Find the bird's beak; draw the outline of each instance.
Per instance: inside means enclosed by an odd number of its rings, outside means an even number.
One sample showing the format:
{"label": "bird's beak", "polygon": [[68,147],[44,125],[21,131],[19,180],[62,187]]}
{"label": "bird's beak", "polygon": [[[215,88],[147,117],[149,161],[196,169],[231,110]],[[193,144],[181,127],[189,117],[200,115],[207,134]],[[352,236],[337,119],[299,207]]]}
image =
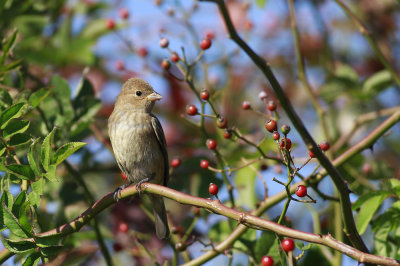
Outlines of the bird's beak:
{"label": "bird's beak", "polygon": [[151,101],[155,101],[163,99],[162,98],[162,96],[156,92],[154,92],[152,93],[146,97],[147,99],[147,100]]}

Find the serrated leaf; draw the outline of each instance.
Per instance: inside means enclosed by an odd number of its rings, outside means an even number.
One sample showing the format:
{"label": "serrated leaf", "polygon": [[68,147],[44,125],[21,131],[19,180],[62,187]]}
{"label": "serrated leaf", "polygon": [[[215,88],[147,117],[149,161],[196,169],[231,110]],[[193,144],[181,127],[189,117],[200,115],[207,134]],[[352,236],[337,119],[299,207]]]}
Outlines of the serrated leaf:
{"label": "serrated leaf", "polygon": [[9,140],[9,145],[11,146],[15,146],[24,145],[31,141],[31,136],[29,134],[25,133],[19,133],[21,134],[17,134],[13,136],[12,137],[10,141]]}
{"label": "serrated leaf", "polygon": [[36,236],[35,239],[36,244],[40,247],[48,247],[57,245],[61,240],[62,238],[61,234],[51,234],[53,235],[40,236]]}
{"label": "serrated leaf", "polygon": [[50,93],[51,91],[48,89],[41,89],[33,93],[32,94],[29,98],[29,103],[32,107],[36,108]]}
{"label": "serrated leaf", "polygon": [[56,129],[55,127],[45,138],[42,144],[41,149],[41,156],[42,164],[43,168],[47,171],[50,164],[53,151],[52,148],[54,136]]}
{"label": "serrated leaf", "polygon": [[22,265],[23,266],[37,266],[41,259],[41,254],[40,252],[36,252],[31,254],[25,259],[25,260]]}
{"label": "serrated leaf", "polygon": [[5,166],[7,170],[15,175],[20,178],[25,180],[34,181],[35,179],[35,175],[31,168],[27,165],[11,164],[12,165],[7,165]]}
{"label": "serrated leaf", "polygon": [[24,110],[24,109],[27,105],[24,103],[18,103],[16,104],[11,106],[2,112],[0,116],[0,129],[4,129],[10,121],[12,119],[17,118],[21,116]]}
{"label": "serrated leaf", "polygon": [[41,175],[40,164],[40,152],[39,139],[36,139],[30,146],[27,156],[28,161],[30,166],[32,170],[36,176],[40,176]]}
{"label": "serrated leaf", "polygon": [[364,233],[367,228],[374,214],[382,203],[386,198],[388,196],[384,195],[379,195],[372,197],[366,201],[364,203],[361,207],[357,220],[357,231],[358,229],[360,235]]}
{"label": "serrated leaf", "polygon": [[30,121],[24,120],[11,120],[3,130],[3,138],[6,140],[10,139],[13,135],[25,132],[28,128],[30,124]]}
{"label": "serrated leaf", "polygon": [[2,203],[2,208],[4,223],[7,228],[14,234],[19,237],[24,238],[28,238],[29,236],[29,234],[23,230],[23,229],[18,220],[12,213],[4,203]]}
{"label": "serrated leaf", "polygon": [[87,144],[88,143],[80,142],[72,142],[63,145],[59,148],[57,150],[53,156],[51,164],[54,165],[58,165],[62,162],[72,154],[79,149]]}
{"label": "serrated leaf", "polygon": [[256,174],[250,167],[246,167],[241,169],[236,173],[234,181],[235,183],[235,187],[236,187],[239,194],[238,198],[235,201],[238,206],[245,206],[245,207],[250,209],[254,209],[257,202],[257,198],[256,193],[254,193],[256,177]]}
{"label": "serrated leaf", "polygon": [[36,247],[35,243],[29,241],[23,240],[14,240],[1,238],[2,242],[7,249],[14,253],[22,253],[36,248]]}

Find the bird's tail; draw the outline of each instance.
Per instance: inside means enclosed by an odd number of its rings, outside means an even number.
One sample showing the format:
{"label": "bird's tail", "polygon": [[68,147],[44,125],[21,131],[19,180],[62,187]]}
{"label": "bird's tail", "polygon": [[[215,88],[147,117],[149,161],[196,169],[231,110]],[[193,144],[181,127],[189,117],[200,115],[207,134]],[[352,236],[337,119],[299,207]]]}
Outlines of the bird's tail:
{"label": "bird's tail", "polygon": [[152,204],[155,221],[156,234],[159,239],[163,239],[168,238],[170,233],[169,230],[168,224],[165,207],[163,197],[156,195],[149,195]]}

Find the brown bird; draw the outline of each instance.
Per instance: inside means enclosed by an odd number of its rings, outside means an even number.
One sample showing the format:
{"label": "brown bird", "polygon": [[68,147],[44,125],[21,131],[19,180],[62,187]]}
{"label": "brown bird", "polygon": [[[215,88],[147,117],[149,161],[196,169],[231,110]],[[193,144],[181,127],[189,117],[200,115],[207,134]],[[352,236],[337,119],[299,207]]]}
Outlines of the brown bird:
{"label": "brown bird", "polygon": [[[117,190],[116,193],[120,190],[135,182],[140,194],[140,185],[144,182],[149,182],[159,184],[166,186],[169,178],[169,168],[165,137],[162,127],[157,117],[152,114],[152,109],[156,101],[162,98],[147,82],[139,78],[131,78],[123,84],[122,90],[118,97],[113,111],[108,121],[108,129],[111,142],[116,160],[121,170],[126,176],[129,182]],[[158,195],[150,194],[149,196],[152,203],[155,220],[156,234],[158,238],[163,239],[169,237],[169,231],[163,197]]]}

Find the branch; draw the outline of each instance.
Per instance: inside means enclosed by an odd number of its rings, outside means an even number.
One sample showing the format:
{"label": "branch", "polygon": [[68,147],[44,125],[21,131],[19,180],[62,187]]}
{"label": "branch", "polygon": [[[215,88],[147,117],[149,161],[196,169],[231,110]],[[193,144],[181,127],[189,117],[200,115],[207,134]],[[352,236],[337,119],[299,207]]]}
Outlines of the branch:
{"label": "branch", "polygon": [[345,231],[351,242],[356,248],[364,252],[369,253],[368,249],[359,234],[355,225],[354,219],[351,207],[351,203],[349,197],[350,190],[340,174],[321,150],[317,148],[317,145],[314,140],[297,114],[272,71],[267,62],[253,51],[243,39],[237,33],[229,16],[228,11],[223,0],[198,0],[201,1],[207,1],[216,3],[222,16],[231,39],[251,58],[254,63],[262,72],[268,80],[276,95],[282,107],[285,111],[290,120],[304,141],[308,149],[311,149],[322,165],[326,170],[339,192],[340,202],[343,215]]}
{"label": "branch", "polygon": [[[149,183],[143,183],[141,187],[143,193],[148,193],[157,194],[183,204],[190,205],[207,209],[216,214],[222,215],[235,220],[239,223],[236,230],[228,237],[232,237],[238,229],[248,226],[255,227],[265,230],[270,230],[280,235],[330,247],[343,253],[363,263],[374,263],[384,265],[400,265],[400,263],[393,259],[365,253],[336,240],[330,235],[323,235],[304,232],[283,226],[271,221],[257,217],[259,214],[260,209],[253,214],[242,212],[225,206],[219,201],[192,196],[163,186]],[[58,233],[62,236],[66,236],[78,231],[92,219],[108,207],[115,203],[114,193],[110,192],[104,196],[79,216],[70,222],[47,232],[38,234],[38,236],[47,236]],[[132,186],[120,191],[119,199],[128,198],[138,193],[136,186]],[[0,253],[2,258],[10,258],[10,251],[3,251]],[[275,201],[268,198],[262,204],[272,203]],[[186,265],[198,265],[195,259]],[[24,239],[28,241],[33,241],[33,239]],[[214,250],[218,251],[218,246]]]}

